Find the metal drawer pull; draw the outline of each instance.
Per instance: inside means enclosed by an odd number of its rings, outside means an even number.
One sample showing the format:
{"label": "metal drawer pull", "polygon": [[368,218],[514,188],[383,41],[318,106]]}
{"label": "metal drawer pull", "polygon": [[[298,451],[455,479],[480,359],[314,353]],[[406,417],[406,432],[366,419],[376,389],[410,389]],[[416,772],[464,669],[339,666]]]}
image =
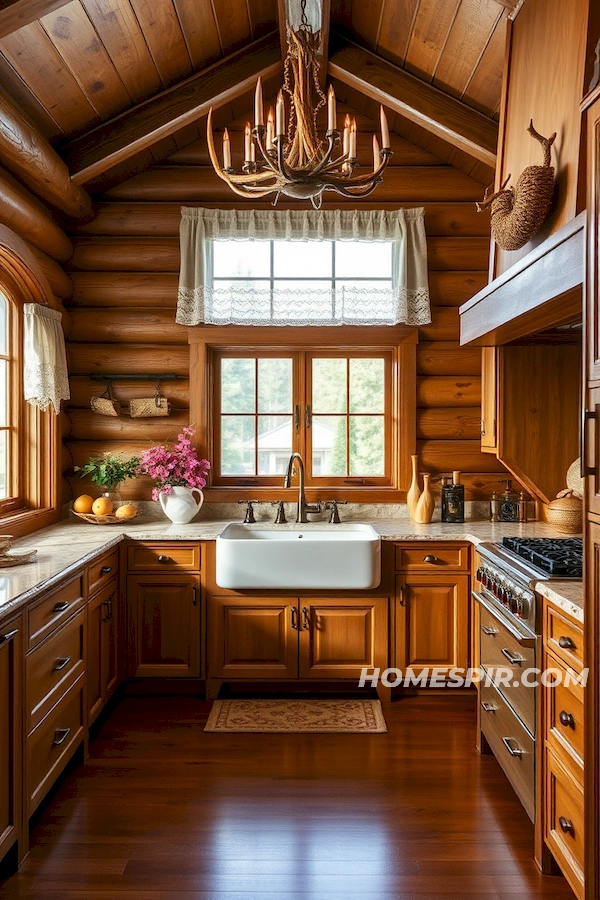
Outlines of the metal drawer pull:
{"label": "metal drawer pull", "polygon": [[72,660],[69,656],[64,658],[59,658],[57,659],[54,667],[54,671],[60,671],[64,669],[69,663]]}
{"label": "metal drawer pull", "polygon": [[564,710],[560,712],[559,717],[560,722],[564,727],[568,727],[575,731],[575,727],[576,728],[574,716]]}
{"label": "metal drawer pull", "polygon": [[562,816],[559,816],[559,823],[561,830],[565,833],[571,834],[574,837],[575,831],[572,821]]}
{"label": "metal drawer pull", "polygon": [[303,607],[302,609],[303,623],[302,627],[306,630],[310,630],[309,611],[307,607]]}
{"label": "metal drawer pull", "polygon": [[291,627],[296,630],[298,630],[297,613],[297,609],[294,605],[291,609]]}
{"label": "metal drawer pull", "polygon": [[16,637],[18,633],[18,628],[12,631],[0,636],[0,645],[9,641],[13,638]]}
{"label": "metal drawer pull", "polygon": [[59,728],[55,730],[55,735],[53,743],[54,746],[58,746],[64,743],[70,733],[71,729],[70,727],[66,728]]}
{"label": "metal drawer pull", "polygon": [[64,611],[69,608],[70,604],[69,601],[64,601],[62,602],[56,603],[54,607],[53,608],[53,612],[57,613],[60,612]]}
{"label": "metal drawer pull", "polygon": [[170,561],[170,557],[166,555],[159,555],[158,558],[158,562],[163,563],[167,563]]}
{"label": "metal drawer pull", "polygon": [[570,637],[564,636],[560,636],[558,640],[559,646],[563,649],[576,649],[576,645],[574,641]]}
{"label": "metal drawer pull", "polygon": [[516,757],[520,757],[524,755],[526,751],[518,747],[518,745],[515,739],[510,737],[503,737],[502,740],[507,749],[511,756]]}
{"label": "metal drawer pull", "polygon": [[489,702],[483,701],[481,703],[481,708],[486,712],[495,712],[498,708],[499,707],[494,704]]}
{"label": "metal drawer pull", "polygon": [[100,571],[101,576],[102,575],[107,575],[111,573],[113,567],[111,566],[103,566]]}
{"label": "metal drawer pull", "polygon": [[192,597],[193,605],[197,605],[197,599],[198,601],[197,594],[197,587],[193,585],[192,592]]}
{"label": "metal drawer pull", "polygon": [[499,629],[494,628],[490,626],[481,626],[481,629],[484,634],[489,636],[493,636],[499,633]]}
{"label": "metal drawer pull", "polygon": [[505,658],[509,661],[511,665],[520,666],[525,660],[525,658],[507,648],[502,648],[501,651]]}
{"label": "metal drawer pull", "polygon": [[439,561],[437,557],[434,555],[426,555],[423,560],[426,563],[433,564]]}

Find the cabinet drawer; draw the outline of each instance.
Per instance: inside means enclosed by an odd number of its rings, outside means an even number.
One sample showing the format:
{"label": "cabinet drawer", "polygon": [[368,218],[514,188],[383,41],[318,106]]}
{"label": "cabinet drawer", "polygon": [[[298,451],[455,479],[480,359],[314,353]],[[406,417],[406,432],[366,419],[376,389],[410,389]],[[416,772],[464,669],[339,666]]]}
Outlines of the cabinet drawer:
{"label": "cabinet drawer", "polygon": [[[516,712],[531,734],[535,735],[535,713],[536,687],[521,683],[521,673],[535,667],[535,648],[524,647],[504,626],[501,622],[481,605],[480,610],[480,664],[488,673],[500,692]],[[514,677],[500,677],[514,671]],[[511,663],[510,659],[521,662]]]}
{"label": "cabinet drawer", "polygon": [[50,634],[61,624],[71,617],[76,610],[83,605],[83,577],[79,576],[61,588],[48,595],[38,603],[30,607],[28,617],[28,650],[39,643]]}
{"label": "cabinet drawer", "polygon": [[584,830],[584,800],[582,788],[572,776],[562,765],[551,749],[546,749],[545,839],[548,845],[577,896],[583,898]]}
{"label": "cabinet drawer", "polygon": [[116,549],[110,553],[104,556],[98,561],[87,568],[87,594],[89,600],[114,577],[118,574],[119,558],[119,551]]}
{"label": "cabinet drawer", "polygon": [[449,570],[464,571],[469,571],[469,546],[458,544],[440,544],[436,542],[416,543],[407,541],[396,545],[395,552],[396,570],[420,571],[430,573]]}
{"label": "cabinet drawer", "polygon": [[128,570],[133,571],[150,571],[189,570],[198,571],[200,567],[201,556],[199,543],[189,544],[180,543],[162,544],[133,544],[128,547]]}
{"label": "cabinet drawer", "polygon": [[580,672],[583,667],[583,651],[584,645],[583,630],[548,602],[545,602],[545,623],[546,629],[545,634],[547,648],[566,665]]}
{"label": "cabinet drawer", "polygon": [[35,728],[38,724],[79,676],[83,674],[84,666],[84,611],[82,610],[29,654],[26,660],[26,668],[28,732]]}
{"label": "cabinet drawer", "polygon": [[82,675],[27,739],[27,752],[28,764],[27,787],[28,815],[32,814],[65,766],[83,738],[84,680]]}
{"label": "cabinet drawer", "polygon": [[557,669],[560,674],[560,682],[554,687],[544,687],[545,703],[546,738],[553,749],[570,767],[574,776],[580,783],[583,779],[584,739],[584,688],[573,683],[565,684],[567,677],[578,677],[574,670],[567,669],[560,661],[551,654],[546,654],[544,669]]}
{"label": "cabinet drawer", "polygon": [[481,684],[479,697],[481,705],[480,716],[481,729],[495,756],[507,776],[531,820],[534,821],[535,809],[535,742],[497,689],[491,684]]}

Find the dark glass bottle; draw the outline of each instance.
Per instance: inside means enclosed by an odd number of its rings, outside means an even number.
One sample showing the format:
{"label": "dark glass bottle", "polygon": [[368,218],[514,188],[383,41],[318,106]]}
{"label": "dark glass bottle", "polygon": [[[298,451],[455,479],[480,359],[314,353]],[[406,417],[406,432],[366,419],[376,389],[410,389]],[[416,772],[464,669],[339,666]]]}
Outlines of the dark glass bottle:
{"label": "dark glass bottle", "polygon": [[519,494],[512,488],[512,479],[501,479],[500,481],[506,484],[506,488],[504,492],[499,495],[499,522],[520,522],[520,513]]}
{"label": "dark glass bottle", "polygon": [[453,484],[448,483],[449,479],[443,478],[442,495],[441,516],[442,522],[455,523],[464,523],[464,485],[460,484],[460,472],[453,471]]}

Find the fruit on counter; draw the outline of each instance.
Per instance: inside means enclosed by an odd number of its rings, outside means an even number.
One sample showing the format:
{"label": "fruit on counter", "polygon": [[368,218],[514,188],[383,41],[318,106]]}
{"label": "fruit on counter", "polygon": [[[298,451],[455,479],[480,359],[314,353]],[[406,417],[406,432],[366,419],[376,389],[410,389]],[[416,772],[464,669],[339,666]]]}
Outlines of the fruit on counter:
{"label": "fruit on counter", "polygon": [[93,514],[100,516],[110,515],[113,510],[113,503],[108,497],[99,497],[93,502],[92,509]]}
{"label": "fruit on counter", "polygon": [[92,512],[92,509],[94,501],[92,497],[88,495],[81,495],[74,500],[73,505],[73,509],[75,512],[88,514]]}
{"label": "fruit on counter", "polygon": [[114,513],[116,518],[126,520],[135,517],[137,513],[137,509],[132,503],[127,503],[120,506],[116,509]]}

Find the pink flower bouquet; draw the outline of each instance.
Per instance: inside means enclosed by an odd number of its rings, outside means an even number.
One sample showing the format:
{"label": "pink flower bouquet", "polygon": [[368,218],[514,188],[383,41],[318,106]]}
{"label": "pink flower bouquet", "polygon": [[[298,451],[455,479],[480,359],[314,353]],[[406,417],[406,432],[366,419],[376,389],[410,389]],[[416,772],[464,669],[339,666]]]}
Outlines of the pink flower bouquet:
{"label": "pink flower bouquet", "polygon": [[200,489],[206,487],[206,478],[210,465],[209,460],[199,458],[196,450],[190,441],[195,429],[191,427],[187,427],[178,435],[177,442],[170,447],[164,446],[156,446],[142,452],[138,473],[148,475],[155,481],[156,485],[152,492],[152,499],[156,501],[160,494],[168,495],[173,493],[173,487],[178,486]]}

